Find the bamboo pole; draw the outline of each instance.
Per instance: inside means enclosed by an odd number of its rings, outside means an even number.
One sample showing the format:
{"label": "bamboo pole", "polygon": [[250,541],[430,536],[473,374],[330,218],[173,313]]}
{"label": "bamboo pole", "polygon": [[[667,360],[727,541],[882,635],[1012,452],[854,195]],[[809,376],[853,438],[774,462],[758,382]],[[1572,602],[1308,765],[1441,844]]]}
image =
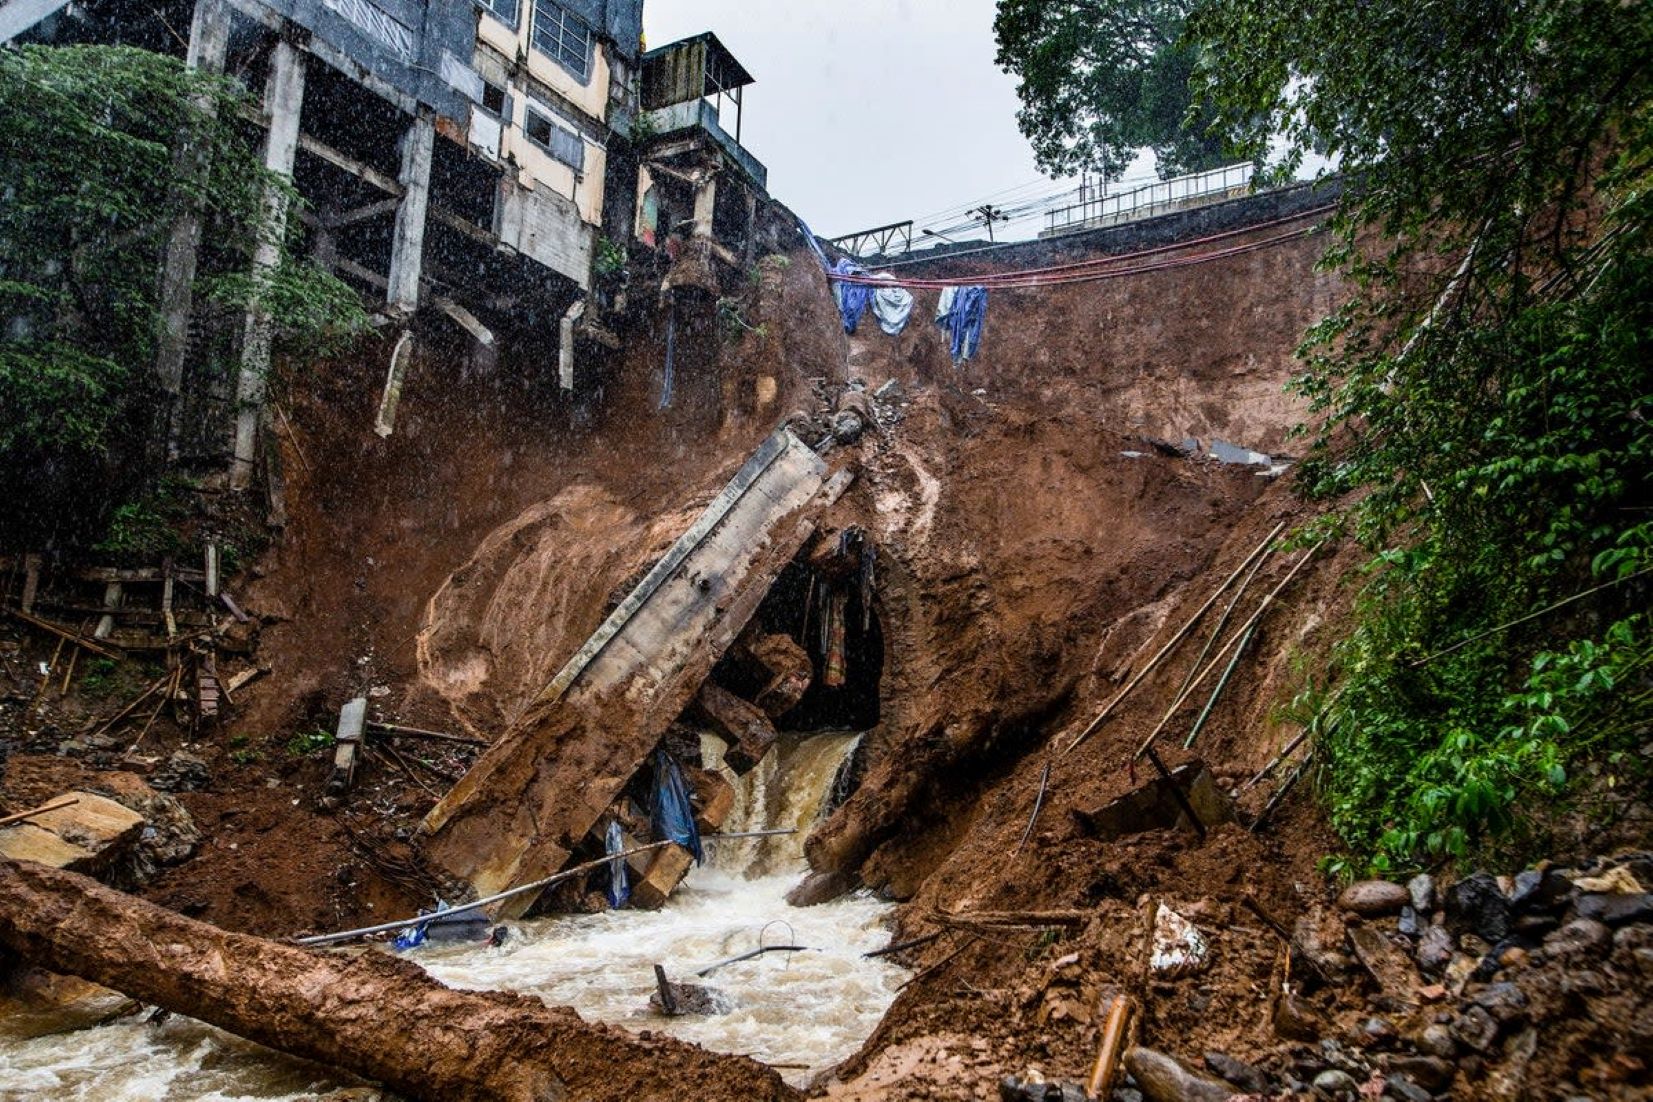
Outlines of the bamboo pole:
{"label": "bamboo pole", "polygon": [[1122,1055],[1127,1027],[1134,1012],[1134,1005],[1127,995],[1119,994],[1113,999],[1104,1024],[1098,1056],[1087,1084],[1087,1096],[1101,1100],[1111,1098],[1112,1085],[1117,1076],[1119,1062]]}
{"label": "bamboo pole", "polygon": [[15,608],[7,610],[10,614],[28,624],[56,635],[100,657],[114,659],[120,657],[117,653],[45,619]]}
{"label": "bamboo pole", "polygon": [[1277,597],[1318,550],[1318,544],[1308,549],[1287,574],[1264,599],[1246,622],[1236,632],[1218,654],[1199,674],[1185,692],[1174,701],[1159,723],[1143,742],[1133,757],[1139,759],[1167,725],[1186,698],[1187,694],[1204,682],[1214,668],[1227,657],[1229,650],[1256,625]]}
{"label": "bamboo pole", "polygon": [[1201,653],[1189,670],[1178,690],[1178,695],[1186,692],[1197,671],[1203,667],[1211,650],[1222,636],[1235,610],[1257,574],[1270,556],[1271,552],[1258,559],[1229,602]]}
{"label": "bamboo pole", "polygon": [[381,722],[369,721],[366,726],[373,729],[386,732],[393,736],[434,741],[442,741],[477,747],[485,747],[492,745],[485,740]]}
{"label": "bamboo pole", "polygon": [[[537,891],[556,883],[606,865],[611,861],[677,844],[669,839],[629,849],[578,865],[541,880],[509,889],[440,913],[446,916],[478,909],[498,901],[531,891]],[[410,918],[342,932],[293,939],[293,943],[302,946],[312,946],[332,944],[378,933],[388,932],[418,925],[431,920],[435,915],[428,914]],[[703,836],[709,840],[772,836],[797,833],[792,829],[782,829],[709,835]]]}
{"label": "bamboo pole", "polygon": [[78,798],[71,798],[64,801],[35,809],[6,816],[0,818],[0,827],[11,825],[56,810],[80,803]]}
{"label": "bamboo pole", "polygon": [[1186,636],[1202,617],[1257,556],[1262,554],[1285,526],[1285,522],[1280,522],[1269,534],[1224,581],[1181,629],[1161,649],[1067,746],[1062,753],[1071,752],[1097,730],[1114,709],[1175,647]]}
{"label": "bamboo pole", "polygon": [[170,671],[154,682],[120,711],[93,731],[94,736],[102,734],[124,718],[138,707],[141,703],[171,680],[172,675]]}
{"label": "bamboo pole", "polygon": [[1047,760],[1042,770],[1039,787],[1034,806],[1027,824],[1018,842],[1014,852],[1019,852],[1026,842],[1032,831],[1043,804],[1051,772],[1051,762]]}
{"label": "bamboo pole", "polygon": [[1255,630],[1254,625],[1243,637],[1208,700],[1193,725],[1183,745],[1185,749],[1190,749],[1211,713],[1218,699],[1246,650]]}

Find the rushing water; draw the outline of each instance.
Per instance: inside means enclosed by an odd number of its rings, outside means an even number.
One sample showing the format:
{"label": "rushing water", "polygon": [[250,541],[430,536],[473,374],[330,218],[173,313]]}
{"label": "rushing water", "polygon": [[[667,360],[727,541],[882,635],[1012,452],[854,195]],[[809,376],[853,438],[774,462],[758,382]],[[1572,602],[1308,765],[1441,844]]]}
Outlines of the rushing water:
{"label": "rushing water", "polygon": [[[725,830],[798,827],[794,836],[709,843],[708,864],[695,870],[660,912],[627,910],[523,922],[502,947],[444,946],[425,948],[410,957],[454,987],[514,989],[627,1028],[658,1030],[723,1052],[742,1053],[776,1066],[795,1085],[850,1055],[876,1026],[905,975],[901,968],[860,955],[886,943],[889,906],[862,894],[812,908],[792,908],[783,896],[804,874],[803,837],[827,803],[857,736],[833,734],[786,740],[736,786],[736,801]],[[40,1036],[40,1020],[0,1017],[0,1102],[42,1099],[99,1102],[295,1101],[341,1085],[326,1069],[292,1060],[183,1017],[153,1026],[138,1019]],[[665,1018],[648,1009],[656,962],[676,980],[712,985],[733,1005],[729,1014]],[[771,952],[694,977],[698,969],[762,945],[808,945],[809,952]],[[707,763],[719,762],[721,743],[706,739]]]}

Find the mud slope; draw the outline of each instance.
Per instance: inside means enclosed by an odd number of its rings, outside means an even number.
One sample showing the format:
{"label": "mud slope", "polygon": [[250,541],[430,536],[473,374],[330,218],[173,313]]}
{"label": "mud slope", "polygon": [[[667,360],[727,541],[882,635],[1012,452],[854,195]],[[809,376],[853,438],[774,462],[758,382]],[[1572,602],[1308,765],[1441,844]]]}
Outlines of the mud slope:
{"label": "mud slope", "polygon": [[292,379],[278,421],[286,475],[288,529],[243,581],[246,605],[263,621],[257,658],[273,672],[242,695],[232,728],[200,751],[211,759],[213,783],[185,799],[211,841],[199,857],[152,885],[149,897],[233,929],[283,932],[335,927],[430,903],[407,879],[382,876],[417,861],[400,841],[432,800],[382,761],[370,760],[361,795],[335,816],[315,809],[327,767],[318,755],[296,762],[283,747],[296,732],[332,729],[344,700],[365,693],[376,717],[492,737],[602,619],[608,599],[668,545],[761,439],[822,380],[841,372],[845,354],[819,266],[773,258],[763,263],[746,320],[762,330],[731,341],[721,334],[711,303],[679,320],[673,403],[660,408],[665,319],[649,310],[618,355],[581,366],[581,390],[571,402],[557,389],[553,325],[542,355],[494,363],[438,317],[421,337],[391,437],[372,432],[389,346],[373,346],[353,362],[317,366]]}

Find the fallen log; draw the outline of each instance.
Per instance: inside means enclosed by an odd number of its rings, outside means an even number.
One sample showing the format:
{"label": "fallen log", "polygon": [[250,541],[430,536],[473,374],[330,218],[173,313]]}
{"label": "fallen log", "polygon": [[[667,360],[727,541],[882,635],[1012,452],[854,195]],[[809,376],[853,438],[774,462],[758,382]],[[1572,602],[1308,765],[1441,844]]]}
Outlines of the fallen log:
{"label": "fallen log", "polygon": [[548,1008],[537,998],[516,993],[450,990],[411,963],[374,950],[353,956],[317,953],[215,928],[105,887],[88,878],[38,865],[0,860],[0,943],[30,964],[82,977],[153,1005],[202,1020],[255,1042],[379,1082],[407,1098],[467,1102],[544,1102],[567,1098],[677,1099],[686,1083],[717,1097],[788,1100],[799,1097],[772,1071],[746,1058],[721,1055],[657,1035],[646,1041],[616,1028],[586,1023],[569,1009]]}

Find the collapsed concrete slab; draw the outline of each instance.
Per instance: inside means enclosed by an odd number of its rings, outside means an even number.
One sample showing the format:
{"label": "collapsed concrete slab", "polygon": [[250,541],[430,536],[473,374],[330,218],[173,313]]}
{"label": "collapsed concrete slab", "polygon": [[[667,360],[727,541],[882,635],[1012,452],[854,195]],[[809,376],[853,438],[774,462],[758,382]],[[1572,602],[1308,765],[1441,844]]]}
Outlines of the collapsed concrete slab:
{"label": "collapsed concrete slab", "polygon": [[55,868],[62,868],[92,876],[101,876],[131,854],[144,829],[144,817],[111,799],[88,792],[74,790],[41,805],[43,810],[24,821],[0,828],[0,858],[35,862]]}
{"label": "collapsed concrete slab", "polygon": [[[427,855],[485,896],[555,873],[604,815],[749,622],[778,574],[814,534],[817,513],[837,500],[854,476],[845,470],[829,477],[825,461],[783,427],[760,446],[683,536],[570,659],[528,710],[424,819]],[[525,913],[536,896],[525,892],[502,905],[505,918]]]}

